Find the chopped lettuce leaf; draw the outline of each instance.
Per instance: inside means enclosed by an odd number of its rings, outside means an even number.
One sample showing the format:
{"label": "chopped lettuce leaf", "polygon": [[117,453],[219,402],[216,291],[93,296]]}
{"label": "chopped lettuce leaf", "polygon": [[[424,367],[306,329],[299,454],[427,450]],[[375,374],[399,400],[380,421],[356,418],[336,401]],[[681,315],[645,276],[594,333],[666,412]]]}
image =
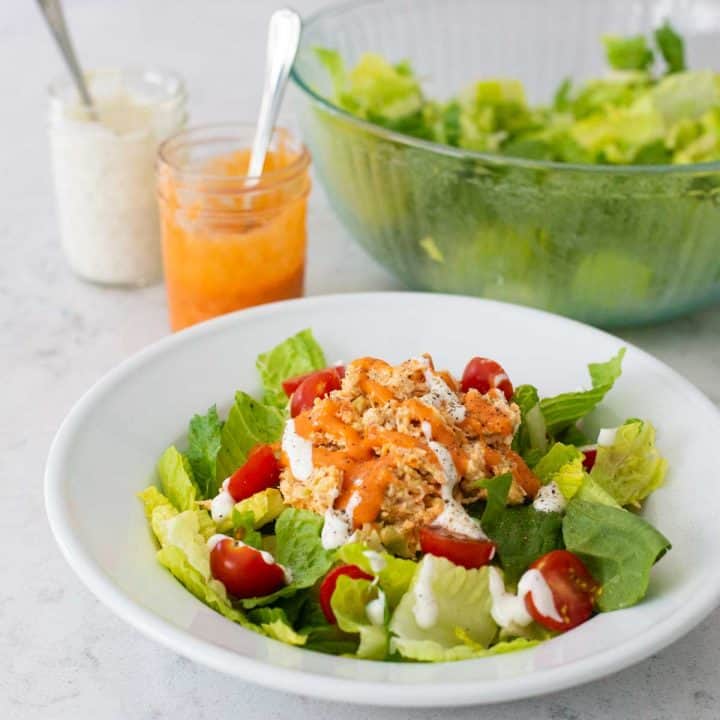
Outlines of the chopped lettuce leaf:
{"label": "chopped lettuce leaf", "polygon": [[504,508],[487,519],[483,516],[482,523],[483,529],[496,545],[500,564],[509,583],[515,583],[534,560],[546,553],[563,547],[562,540],[562,514],[555,512],[539,512],[530,505]]}
{"label": "chopped lettuce leaf", "polygon": [[269,637],[288,644],[298,646],[303,646],[307,641],[307,635],[294,630],[284,610],[278,607],[271,608],[261,607],[248,612],[248,618],[254,623],[256,623],[263,633]]}
{"label": "chopped lettuce leaf", "polygon": [[262,533],[255,529],[255,517],[252,511],[239,512],[236,506],[233,510],[231,521],[232,523],[233,535],[247,545],[259,549],[264,550]]}
{"label": "chopped lettuce leaf", "polygon": [[684,41],[675,31],[667,19],[663,25],[658,28],[654,31],[654,36],[656,44],[666,64],[668,74],[672,73],[681,72],[686,69],[684,51]]}
{"label": "chopped lettuce leaf", "polygon": [[513,440],[513,449],[517,452],[532,466],[547,449],[547,439],[545,418],[540,409],[538,391],[533,385],[520,385],[514,390],[513,400],[521,410],[521,423]]}
{"label": "chopped lettuce leaf", "polygon": [[311,587],[331,568],[335,554],[323,548],[320,537],[323,523],[323,518],[309,511],[287,508],[279,516],[275,524],[276,542],[275,560],[291,571],[292,577],[291,583],[273,594],[261,597],[245,599],[241,603],[248,608],[266,605],[280,598],[292,596],[299,590]]}
{"label": "chopped lettuce leaf", "polygon": [[255,629],[240,610],[235,609],[229,602],[224,586],[219,581],[212,579],[208,581],[191,565],[182,550],[174,546],[167,546],[159,550],[157,554],[158,561],[165,567],[193,594],[204,603],[231,620],[251,629]]}
{"label": "chopped lettuce leaf", "polygon": [[151,519],[153,511],[156,507],[164,505],[171,505],[170,501],[153,485],[136,494],[143,504],[146,517],[149,521]]}
{"label": "chopped lettuce leaf", "polygon": [[358,657],[370,659],[381,660],[387,656],[389,639],[386,621],[386,616],[382,625],[374,624],[368,616],[367,607],[370,602],[376,600],[379,596],[379,589],[368,580],[351,578],[346,576],[340,576],[331,599],[331,606],[339,627],[342,631],[353,634],[359,634],[360,641],[356,653]]}
{"label": "chopped lettuce leaf", "polygon": [[[472,657],[474,651],[461,638],[468,638],[484,648],[488,647],[497,634],[497,627],[491,616],[492,599],[489,591],[488,568],[469,570],[455,565],[444,558],[425,554],[409,590],[403,597],[393,615],[390,624],[392,635],[391,652],[398,651],[404,658],[426,661],[454,660]],[[434,623],[430,624],[421,615],[422,625],[417,622],[416,607],[428,604],[435,609]]]}
{"label": "chopped lettuce leaf", "polygon": [[326,360],[323,352],[313,336],[311,330],[305,329],[284,341],[269,351],[260,355],[256,363],[264,388],[263,402],[267,405],[275,407],[284,411],[288,404],[288,399],[282,387],[282,382],[292,377],[305,374],[326,367]]}
{"label": "chopped lettuce leaf", "polygon": [[535,473],[541,480],[545,484],[552,482],[556,483],[565,499],[570,500],[579,490],[587,476],[583,466],[583,455],[576,447],[556,442],[550,450],[533,469]]}
{"label": "chopped lettuce leaf", "polygon": [[245,462],[250,451],[259,444],[276,442],[281,436],[285,419],[278,408],[260,403],[244,392],[238,391],[235,396],[235,401],[221,432],[221,447],[217,457],[217,478],[223,479],[229,476]]}
{"label": "chopped lettuce leaf", "polygon": [[575,496],[579,500],[620,508],[621,507],[609,493],[603,489],[591,475],[586,474],[582,483]]}
{"label": "chopped lettuce leaf", "polygon": [[187,458],[192,469],[193,478],[198,488],[200,499],[212,498],[217,494],[221,480],[217,478],[217,456],[221,446],[221,433],[222,425],[218,416],[216,407],[213,405],[208,411],[206,415],[194,415],[189,425]]}
{"label": "chopped lettuce leaf", "polygon": [[626,37],[607,35],[602,38],[605,48],[608,64],[616,70],[647,70],[653,62],[654,58],[645,38],[641,35]]}
{"label": "chopped lettuce leaf", "polygon": [[633,505],[638,506],[641,501],[663,484],[667,468],[667,461],[661,457],[655,445],[655,429],[651,423],[637,420],[626,423],[618,428],[611,446],[598,446],[596,460],[591,472],[592,479],[621,505]]}
{"label": "chopped lettuce leaf", "polygon": [[653,105],[661,114],[668,125],[684,119],[691,120],[699,118],[705,113],[718,105],[720,101],[720,90],[718,86],[717,75],[711,70],[679,72],[665,77],[652,89],[649,96]]}
{"label": "chopped lettuce leaf", "polygon": [[592,382],[592,389],[585,391],[565,393],[549,398],[545,398],[540,401],[540,406],[547,425],[548,431],[553,435],[563,430],[581,419],[597,406],[611,389],[621,373],[622,363],[626,348],[621,348],[618,354],[605,363],[592,363],[588,367]]}
{"label": "chopped lettuce leaf", "polygon": [[163,454],[157,464],[157,471],[160,481],[161,488],[164,494],[178,511],[194,509],[197,496],[197,488],[193,480],[191,467],[186,457],[171,445]]}
{"label": "chopped lettuce leaf", "polygon": [[591,574],[602,586],[597,601],[598,608],[602,611],[610,611],[634,605],[644,597],[647,591],[651,568],[671,546],[669,540],[642,518],[626,510],[575,499],[568,506],[563,525],[563,538],[567,549],[578,554],[586,565]]}
{"label": "chopped lettuce leaf", "polygon": [[286,507],[284,503],[282,495],[278,489],[274,488],[268,488],[249,497],[235,504],[234,508],[234,512],[241,513],[252,512],[254,517],[254,529],[259,529],[279,517]]}
{"label": "chopped lettuce leaf", "polygon": [[507,498],[513,479],[511,473],[506,473],[501,475],[488,478],[483,480],[479,483],[479,487],[485,488],[487,492],[486,504],[481,519],[482,528],[495,526],[501,518],[506,509]]}
{"label": "chopped lettuce leaf", "polygon": [[503,654],[531,648],[539,644],[543,640],[521,637],[498,641],[488,648],[483,647],[482,645],[472,640],[464,630],[459,629],[457,635],[473,652],[472,657],[482,657]]}
{"label": "chopped lettuce leaf", "polygon": [[206,581],[211,578],[210,563],[210,551],[206,542],[207,538],[201,534],[199,517],[200,513],[208,514],[204,511],[188,510],[166,519],[164,528],[161,532],[163,546],[174,546],[182,551],[190,565],[197,570]]}
{"label": "chopped lettuce leaf", "polygon": [[323,66],[327,69],[332,82],[334,95],[339,98],[345,91],[347,82],[347,75],[345,65],[341,55],[338,51],[320,47],[313,48],[316,56]]}
{"label": "chopped lettuce leaf", "polygon": [[396,557],[385,552],[377,553],[381,560],[382,568],[377,571],[373,569],[368,555],[369,549],[361,543],[349,543],[337,549],[337,558],[344,563],[356,565],[366,572],[371,573],[377,576],[380,589],[385,593],[389,608],[394,609],[408,589],[418,567],[415,561]]}

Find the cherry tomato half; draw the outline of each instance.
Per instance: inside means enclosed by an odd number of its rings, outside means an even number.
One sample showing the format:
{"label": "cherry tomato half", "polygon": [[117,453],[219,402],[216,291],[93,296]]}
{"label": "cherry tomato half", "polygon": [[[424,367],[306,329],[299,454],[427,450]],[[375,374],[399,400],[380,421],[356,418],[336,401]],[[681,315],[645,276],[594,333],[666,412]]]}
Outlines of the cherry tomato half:
{"label": "cherry tomato half", "polygon": [[302,412],[311,408],[317,398],[323,398],[331,392],[340,389],[341,385],[341,379],[337,372],[333,369],[318,371],[310,375],[301,382],[293,393],[291,400],[290,408],[291,416],[295,417]]}
{"label": "cherry tomato half", "polygon": [[[312,372],[292,377],[287,379],[282,382],[282,387],[286,395],[290,397],[304,380],[318,372],[325,372],[323,371],[312,371]],[[342,365],[337,365],[325,369],[325,370],[334,371],[342,381],[345,375],[345,367]]]}
{"label": "cherry tomato half", "polygon": [[319,600],[322,611],[329,623],[336,624],[337,621],[331,606],[331,599],[336,587],[339,577],[345,575],[353,579],[364,579],[372,581],[374,577],[355,565],[347,564],[335,567],[328,572],[321,583],[319,591]]}
{"label": "cherry tomato half", "polygon": [[514,390],[512,383],[502,366],[493,360],[480,357],[474,357],[468,363],[463,373],[461,384],[461,390],[466,393],[471,387],[476,389],[483,395],[493,388],[498,388],[504,393],[508,402],[512,398]]}
{"label": "cherry tomato half", "polygon": [[420,543],[422,552],[446,558],[455,564],[468,569],[479,568],[488,564],[495,555],[495,544],[488,540],[478,540],[449,533],[443,530],[429,527],[423,527],[420,532]]}
{"label": "cherry tomato half", "polygon": [[228,484],[228,491],[235,501],[238,502],[270,487],[275,487],[279,484],[280,472],[280,465],[270,445],[258,445],[251,451],[244,465],[234,472]]}
{"label": "cherry tomato half", "polygon": [[588,619],[592,614],[598,589],[598,585],[576,554],[566,550],[555,550],[540,557],[530,567],[540,572],[551,590],[555,606],[562,619],[562,623],[537,611],[530,592],[525,595],[525,602],[528,612],[537,622],[554,631],[564,631],[574,628]]}
{"label": "cherry tomato half", "polygon": [[229,593],[238,598],[247,598],[267,595],[276,591],[285,585],[286,581],[283,569],[279,564],[266,562],[261,552],[247,545],[236,543],[231,537],[215,544],[210,555],[210,564],[213,577],[223,583]]}
{"label": "cherry tomato half", "polygon": [[597,447],[589,447],[587,448],[581,448],[581,452],[583,453],[583,459],[582,463],[584,468],[589,472],[591,471],[595,463],[597,455]]}

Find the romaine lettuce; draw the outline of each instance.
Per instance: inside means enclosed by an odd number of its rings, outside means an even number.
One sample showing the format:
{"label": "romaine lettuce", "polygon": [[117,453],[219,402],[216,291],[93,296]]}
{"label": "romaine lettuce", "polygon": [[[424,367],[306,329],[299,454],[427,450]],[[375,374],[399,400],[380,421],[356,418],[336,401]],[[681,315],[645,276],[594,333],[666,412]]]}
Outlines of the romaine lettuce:
{"label": "romaine lettuce", "polygon": [[563,536],[566,548],[579,555],[592,575],[601,584],[601,590],[596,603],[601,611],[609,611],[628,607],[640,601],[646,595],[651,568],[671,546],[669,540],[642,518],[624,509],[574,499],[568,506],[563,525]]}
{"label": "romaine lettuce", "polygon": [[313,337],[311,330],[305,329],[284,341],[272,349],[258,356],[256,363],[263,385],[264,392],[263,401],[266,405],[272,406],[284,411],[288,404],[288,399],[282,387],[282,382],[286,379],[326,367],[326,361],[323,351]]}
{"label": "romaine lettuce", "polygon": [[258,444],[269,443],[279,440],[283,430],[284,418],[282,412],[276,407],[262,404],[246,393],[238,391],[235,396],[235,401],[221,432],[221,447],[217,457],[217,477],[221,479],[229,476],[245,462],[250,451]]}
{"label": "romaine lettuce", "polygon": [[[455,565],[444,558],[425,555],[409,589],[400,602],[390,622],[391,637],[391,651],[398,651],[404,658],[425,661],[455,660],[472,657],[475,652],[466,642],[465,637],[487,649],[497,634],[497,627],[491,616],[492,599],[490,593],[487,567],[475,570],[469,570]],[[416,615],[416,606],[423,603],[434,605],[435,613],[434,622],[419,624]]]}
{"label": "romaine lettuce", "polygon": [[187,458],[172,445],[163,454],[157,464],[157,470],[161,488],[164,494],[178,511],[194,509],[197,496],[197,487],[194,482],[190,465]]}
{"label": "romaine lettuce", "polygon": [[642,500],[663,484],[667,468],[667,462],[660,455],[655,445],[655,430],[652,423],[636,420],[627,423],[617,428],[613,443],[608,446],[598,445],[596,460],[591,472],[592,479],[621,505],[639,505]]}
{"label": "romaine lettuce", "polygon": [[216,407],[213,405],[204,415],[195,414],[189,424],[187,457],[192,470],[193,478],[198,488],[200,499],[212,498],[217,494],[220,484],[220,480],[217,476],[217,456],[221,446],[221,434],[222,424],[218,416]]}

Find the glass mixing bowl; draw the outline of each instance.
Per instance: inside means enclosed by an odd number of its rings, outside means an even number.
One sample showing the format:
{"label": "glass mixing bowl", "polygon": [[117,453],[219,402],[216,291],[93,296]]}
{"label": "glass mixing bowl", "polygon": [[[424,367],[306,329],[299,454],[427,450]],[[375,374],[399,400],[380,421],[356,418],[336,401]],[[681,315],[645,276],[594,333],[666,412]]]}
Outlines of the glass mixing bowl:
{"label": "glass mixing bowl", "polygon": [[350,116],[327,100],[332,94],[329,75],[315,57],[314,47],[336,48],[351,67],[365,50],[380,53],[393,62],[408,58],[430,97],[445,99],[480,77],[520,78],[531,102],[547,102],[563,78],[587,79],[605,73],[601,34],[648,33],[668,18],[685,38],[690,68],[714,67],[720,24],[720,4],[707,0],[366,0],[324,10],[307,20],[292,78],[302,91],[300,121],[322,183],[343,223],[366,250],[412,288],[477,295],[535,306],[604,326],[630,325],[672,317],[720,299],[720,163],[653,166],[578,165],[526,160],[462,150],[404,136]]}

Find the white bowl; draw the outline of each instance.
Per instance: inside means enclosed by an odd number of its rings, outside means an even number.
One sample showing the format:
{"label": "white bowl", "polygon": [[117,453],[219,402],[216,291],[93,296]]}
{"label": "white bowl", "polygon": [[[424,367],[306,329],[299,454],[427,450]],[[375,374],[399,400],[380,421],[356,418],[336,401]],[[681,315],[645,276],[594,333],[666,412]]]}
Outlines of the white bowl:
{"label": "white bowl", "polygon": [[46,470],[46,504],[51,527],[65,557],[81,579],[111,610],[150,637],[185,656],[232,675],[277,689],[346,702],[409,706],[446,706],[496,702],[538,695],[597,679],[649,656],[687,632],[720,603],[720,534],[716,529],[720,500],[716,487],[715,449],[720,435],[720,413],[698,390],[669,368],[637,348],[628,346],[623,375],[597,415],[597,425],[614,425],[632,415],[650,419],[658,427],[658,444],[671,463],[668,483],[648,501],[644,515],[672,540],[673,548],[654,569],[648,597],[632,609],[599,615],[576,629],[531,650],[450,664],[384,663],[329,656],[282,644],[237,626],[202,604],[156,563],[154,546],[135,493],[152,481],[154,464],[165,446],[182,439],[189,416],[214,404],[226,411],[235,390],[259,391],[254,364],[257,355],[302,328],[311,327],[331,361],[372,354],[395,362],[428,350],[439,365],[459,373],[470,356],[480,354],[499,359],[516,383],[533,382],[547,395],[587,384],[586,363],[607,359],[626,343],[600,331],[560,317],[520,307],[457,296],[389,293],[322,297],[269,305],[217,319],[160,341],[118,367],[87,392],[66,418],[53,443]]}

